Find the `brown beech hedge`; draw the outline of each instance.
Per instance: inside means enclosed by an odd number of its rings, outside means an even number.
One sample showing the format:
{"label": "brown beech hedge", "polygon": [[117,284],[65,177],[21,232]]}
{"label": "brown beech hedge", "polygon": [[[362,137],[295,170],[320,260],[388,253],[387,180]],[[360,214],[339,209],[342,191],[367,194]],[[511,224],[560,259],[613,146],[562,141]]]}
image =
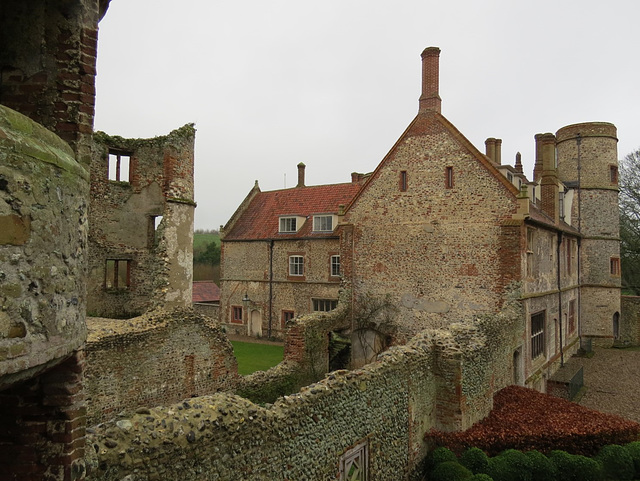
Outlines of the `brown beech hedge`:
{"label": "brown beech hedge", "polygon": [[466,431],[460,432],[444,432],[433,430],[425,434],[425,440],[439,446],[447,447],[460,456],[468,447],[478,447],[493,457],[506,449],[514,449],[523,451],[536,450],[545,453],[555,450],[563,450],[570,453],[591,456],[595,455],[603,446],[613,444],[625,444],[639,439],[640,424],[615,415],[607,414],[583,407],[571,402],[519,386],[508,386],[497,393],[494,397],[494,407],[489,416]]}

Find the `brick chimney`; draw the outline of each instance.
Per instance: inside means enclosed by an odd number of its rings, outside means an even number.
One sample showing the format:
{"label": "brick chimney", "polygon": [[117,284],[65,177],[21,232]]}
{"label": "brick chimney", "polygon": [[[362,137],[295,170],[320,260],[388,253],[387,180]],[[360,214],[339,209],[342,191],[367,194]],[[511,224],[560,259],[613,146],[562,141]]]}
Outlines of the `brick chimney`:
{"label": "brick chimney", "polygon": [[556,161],[556,139],[554,135],[550,133],[536,135],[536,137],[539,141],[542,158],[542,170],[540,183],[541,187],[541,210],[550,217],[557,223],[559,222],[559,210],[558,206],[559,198],[559,191]]}
{"label": "brick chimney", "polygon": [[495,154],[494,159],[493,159],[496,164],[501,165],[501,151],[502,139],[496,139],[495,142]]}
{"label": "brick chimney", "polygon": [[516,153],[515,164],[515,171],[521,174],[523,173],[523,167],[521,157],[521,153],[519,152]]}
{"label": "brick chimney", "polygon": [[491,161],[495,162],[495,155],[496,139],[494,138],[487,138],[485,141],[485,151],[486,155]]}
{"label": "brick chimney", "polygon": [[543,134],[535,134],[535,160],[533,174],[533,180],[536,184],[539,182],[541,177],[543,168],[542,153],[542,140]]}
{"label": "brick chimney", "polygon": [[439,95],[439,61],[440,49],[437,47],[428,47],[421,53],[422,63],[422,92],[419,101],[419,113],[430,111],[441,112],[441,99]]}
{"label": "brick chimney", "polygon": [[305,165],[302,161],[297,165],[298,173],[298,182],[296,187],[304,187],[305,185]]}

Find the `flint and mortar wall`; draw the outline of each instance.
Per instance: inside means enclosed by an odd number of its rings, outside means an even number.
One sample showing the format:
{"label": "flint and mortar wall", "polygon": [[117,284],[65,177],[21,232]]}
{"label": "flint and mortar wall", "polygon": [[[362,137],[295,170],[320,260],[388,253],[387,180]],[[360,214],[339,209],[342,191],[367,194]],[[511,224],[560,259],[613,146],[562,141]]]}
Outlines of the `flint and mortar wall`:
{"label": "flint and mortar wall", "polygon": [[81,350],[86,335],[85,314],[86,252],[89,173],[77,162],[69,145],[50,131],[21,114],[0,105],[0,307],[0,476],[0,480],[47,481],[84,479],[84,460],[85,409],[82,384],[84,356]]}
{"label": "flint and mortar wall", "polygon": [[619,328],[619,337],[617,341],[623,345],[636,346],[640,345],[640,297],[636,296],[622,296],[621,301],[621,312]]}
{"label": "flint and mortar wall", "polygon": [[[252,311],[259,311],[262,321],[262,335],[266,336],[268,332],[270,287],[269,278],[270,256],[272,252],[273,281],[271,285],[272,305],[271,337],[284,338],[283,310],[293,311],[296,316],[307,314],[313,311],[312,299],[337,299],[340,285],[340,277],[331,276],[330,263],[331,255],[339,255],[339,239],[314,239],[312,240],[279,240],[274,242],[271,251],[270,241],[248,242],[223,242],[224,270],[221,282],[220,321],[226,324],[227,331],[242,334],[257,335],[256,330],[246,324]],[[242,299],[246,293],[253,302],[242,324],[231,322],[232,306],[243,306]],[[304,257],[304,276],[289,276],[289,255],[299,255]]]}
{"label": "flint and mortar wall", "polygon": [[212,320],[186,310],[179,310],[171,312],[156,311],[126,321],[109,319],[88,318],[89,335],[86,346],[87,363],[86,380],[86,389],[88,401],[88,424],[95,424],[109,419],[124,410],[134,410],[140,406],[149,407],[174,403],[187,398],[233,388],[238,383],[237,364],[231,345],[219,328]]}
{"label": "flint and mortar wall", "polygon": [[88,173],[75,159],[71,148],[54,134],[22,115],[0,105],[0,306],[0,385],[29,377],[49,363],[64,359],[81,346],[86,335],[84,298],[87,227]]}
{"label": "flint and mortar wall", "polygon": [[[345,276],[353,280],[353,288],[356,295],[389,293],[400,308],[399,340],[405,339],[425,328],[442,328],[470,315],[497,310],[502,302],[503,290],[509,282],[520,279],[520,266],[500,253],[517,249],[519,239],[506,236],[503,225],[517,210],[515,193],[505,185],[500,174],[482,162],[481,157],[441,116],[421,114],[417,117],[377,169],[347,212],[343,220],[352,231],[344,234],[341,250],[345,258],[353,254],[353,259],[345,259]],[[452,186],[447,186],[447,168],[452,168]],[[402,172],[406,172],[406,190],[400,183]]]}
{"label": "flint and mortar wall", "polygon": [[[200,397],[168,407],[150,409],[96,427],[87,438],[91,449],[86,461],[92,467],[89,479],[120,480],[129,475],[138,480],[180,479],[185,480],[215,480],[238,478],[261,480],[285,479],[310,480],[338,478],[340,458],[347,450],[363,441],[368,446],[370,479],[388,480],[417,478],[418,466],[426,453],[427,445],[423,442],[424,434],[432,428],[444,430],[463,429],[487,415],[492,405],[493,390],[501,387],[510,374],[507,367],[511,353],[509,336],[516,327],[513,316],[517,314],[517,310],[473,323],[454,324],[451,331],[426,331],[418,335],[406,346],[394,347],[379,356],[379,360],[355,371],[334,371],[319,381],[263,407],[235,395],[222,393]],[[484,333],[495,336],[490,340]]]}

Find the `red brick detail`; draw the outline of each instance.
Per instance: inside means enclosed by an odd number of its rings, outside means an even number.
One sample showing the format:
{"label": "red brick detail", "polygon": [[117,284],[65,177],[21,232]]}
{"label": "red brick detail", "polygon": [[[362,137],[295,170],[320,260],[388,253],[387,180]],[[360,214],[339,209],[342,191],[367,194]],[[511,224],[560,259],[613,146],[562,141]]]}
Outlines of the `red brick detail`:
{"label": "red brick detail", "polygon": [[50,480],[62,481],[81,480],[85,478],[84,458],[86,414],[82,382],[82,375],[84,367],[84,353],[80,351],[52,369],[37,377],[11,387],[0,393],[0,464],[3,468],[0,474],[0,481],[9,480],[35,481]]}

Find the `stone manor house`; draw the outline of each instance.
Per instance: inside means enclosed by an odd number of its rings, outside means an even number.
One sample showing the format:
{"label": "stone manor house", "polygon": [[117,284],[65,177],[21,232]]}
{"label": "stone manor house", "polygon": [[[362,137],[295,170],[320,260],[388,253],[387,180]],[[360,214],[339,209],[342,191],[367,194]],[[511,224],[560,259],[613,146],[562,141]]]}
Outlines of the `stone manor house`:
{"label": "stone manor house", "polygon": [[352,359],[351,367],[361,364],[391,344],[402,344],[424,328],[445,328],[455,322],[500,311],[508,293],[516,289],[523,308],[520,334],[512,346],[512,382],[545,391],[545,381],[565,358],[576,352],[583,338],[610,345],[618,334],[620,313],[620,277],[616,129],[611,123],[598,122],[569,125],[555,132],[535,135],[536,157],[532,181],[524,175],[519,153],[513,166],[501,163],[501,139],[488,138],[485,153],[479,151],[442,115],[439,91],[439,48],[431,47],[422,52],[422,87],[418,114],[372,174],[352,174],[351,182],[333,185],[305,186],[305,165],[298,164],[298,184],[294,188],[262,192],[257,183],[222,230],[222,259],[220,320],[234,333],[284,338],[288,320],[315,311],[331,311],[337,307],[340,288],[347,286],[352,304],[363,298],[388,297],[397,310],[393,323],[382,325],[346,325],[339,334],[351,338],[353,353],[364,353],[364,359]]}

